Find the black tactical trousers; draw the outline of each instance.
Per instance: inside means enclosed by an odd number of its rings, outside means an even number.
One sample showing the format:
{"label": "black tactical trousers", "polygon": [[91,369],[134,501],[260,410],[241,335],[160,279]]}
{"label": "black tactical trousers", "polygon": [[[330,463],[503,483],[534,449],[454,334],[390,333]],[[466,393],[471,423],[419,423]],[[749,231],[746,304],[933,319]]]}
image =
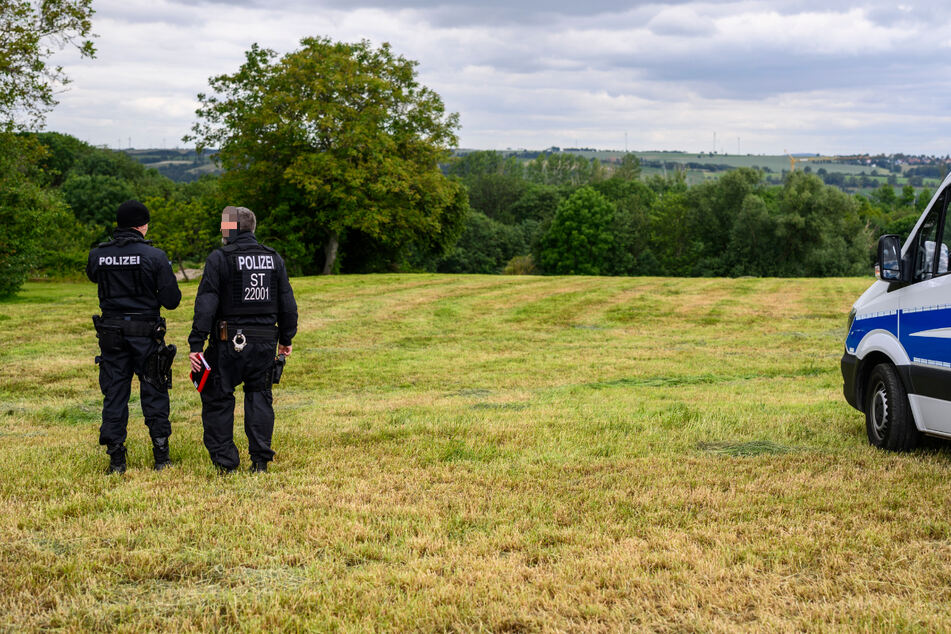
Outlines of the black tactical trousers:
{"label": "black tactical trousers", "polygon": [[211,374],[201,396],[202,405],[203,439],[212,461],[221,468],[232,469],[239,467],[239,453],[233,439],[234,409],[235,405],[234,388],[244,382],[244,398],[245,430],[249,443],[249,452],[252,461],[266,463],[273,459],[274,453],[271,449],[274,420],[271,378],[277,343],[250,343],[240,352],[236,352],[230,342],[213,341],[203,354],[211,367]]}
{"label": "black tactical trousers", "polygon": [[165,344],[148,337],[133,337],[125,336],[120,350],[104,350],[100,342],[99,384],[104,397],[99,443],[108,446],[125,442],[127,436],[128,408],[133,372],[140,378],[140,401],[145,423],[152,438],[170,437],[171,433],[169,417],[169,394],[165,387],[158,388],[142,380],[146,367],[146,359]]}

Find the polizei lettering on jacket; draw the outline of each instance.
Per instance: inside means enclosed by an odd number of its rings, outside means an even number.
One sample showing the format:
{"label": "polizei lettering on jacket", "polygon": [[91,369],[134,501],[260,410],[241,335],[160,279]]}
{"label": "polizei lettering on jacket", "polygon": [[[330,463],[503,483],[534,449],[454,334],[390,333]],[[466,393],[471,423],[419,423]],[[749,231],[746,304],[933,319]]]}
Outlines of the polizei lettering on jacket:
{"label": "polizei lettering on jacket", "polygon": [[128,256],[100,256],[98,261],[100,266],[112,266],[135,265],[140,265],[140,255],[130,255]]}
{"label": "polizei lettering on jacket", "polygon": [[238,255],[237,262],[239,271],[252,270],[274,270],[274,259],[272,255]]}

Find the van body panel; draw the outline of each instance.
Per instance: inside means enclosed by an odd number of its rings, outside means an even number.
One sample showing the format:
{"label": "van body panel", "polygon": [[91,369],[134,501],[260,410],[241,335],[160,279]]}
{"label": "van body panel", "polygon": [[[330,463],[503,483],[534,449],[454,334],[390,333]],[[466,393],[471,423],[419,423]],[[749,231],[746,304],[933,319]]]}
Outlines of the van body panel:
{"label": "van body panel", "polygon": [[928,433],[947,437],[951,435],[951,402],[944,400],[916,394],[909,394],[909,402],[912,408],[916,421],[926,421],[926,426],[918,425],[919,429]]}
{"label": "van body panel", "polygon": [[858,364],[858,360],[856,356],[847,352],[843,354],[840,364],[843,377],[843,393],[848,403],[854,408],[862,410],[862,405],[859,401],[856,387],[856,383]]}
{"label": "van body panel", "polygon": [[888,356],[895,365],[906,365],[910,364],[910,360],[905,351],[902,347],[898,338],[894,332],[883,330],[875,330],[867,334],[852,353],[860,360],[865,359],[871,352],[881,352]]}
{"label": "van body panel", "polygon": [[864,361],[877,352],[869,364],[881,362],[883,354],[895,366],[907,393],[915,425],[920,431],[951,438],[951,277],[948,252],[951,241],[951,188],[951,175],[936,191],[902,248],[902,261],[908,276],[901,282],[875,281],[853,305],[854,316],[847,335],[841,367],[846,400],[861,411],[865,382],[871,369]]}

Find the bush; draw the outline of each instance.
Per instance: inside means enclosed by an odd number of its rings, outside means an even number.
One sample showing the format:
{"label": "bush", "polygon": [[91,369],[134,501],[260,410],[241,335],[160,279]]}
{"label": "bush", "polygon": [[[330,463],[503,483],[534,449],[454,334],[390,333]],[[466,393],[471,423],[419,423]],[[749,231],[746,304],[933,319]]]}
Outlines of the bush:
{"label": "bush", "polygon": [[472,273],[495,274],[500,273],[507,262],[517,255],[526,253],[529,249],[525,234],[520,226],[505,225],[488,217],[483,213],[472,211],[461,236],[452,252],[439,263],[438,270],[445,273]]}
{"label": "bush", "polygon": [[530,255],[515,256],[508,262],[503,270],[503,274],[508,275],[534,275],[536,271],[533,257]]}

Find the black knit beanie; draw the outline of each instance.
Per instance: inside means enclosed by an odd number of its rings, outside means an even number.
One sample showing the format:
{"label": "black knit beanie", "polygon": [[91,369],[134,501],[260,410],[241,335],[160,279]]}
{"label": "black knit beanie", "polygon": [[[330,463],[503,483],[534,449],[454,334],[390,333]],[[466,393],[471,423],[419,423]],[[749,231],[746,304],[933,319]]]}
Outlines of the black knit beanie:
{"label": "black knit beanie", "polygon": [[138,227],[149,223],[150,219],[150,214],[145,205],[136,200],[129,200],[119,205],[116,214],[116,220],[118,228],[123,228]]}

